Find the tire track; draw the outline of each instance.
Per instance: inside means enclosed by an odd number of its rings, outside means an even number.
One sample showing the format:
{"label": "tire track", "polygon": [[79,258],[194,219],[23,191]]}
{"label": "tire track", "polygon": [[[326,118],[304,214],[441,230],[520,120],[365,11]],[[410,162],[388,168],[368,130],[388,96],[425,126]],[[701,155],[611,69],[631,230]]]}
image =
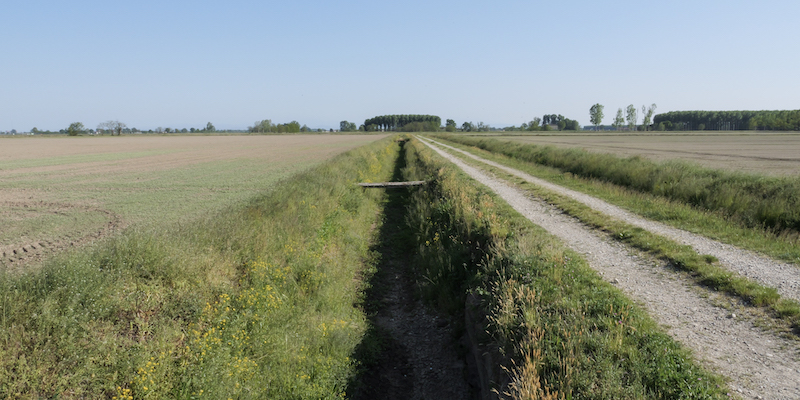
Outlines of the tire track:
{"label": "tire track", "polygon": [[791,399],[800,398],[800,358],[797,344],[759,328],[750,321],[739,317],[713,304],[708,292],[673,272],[668,266],[640,255],[621,244],[585,226],[574,218],[565,215],[555,208],[467,164],[427,141],[420,139],[427,145],[460,168],[478,182],[487,186],[528,219],[562,240],[566,245],[586,258],[589,264],[607,280],[644,305],[670,335],[692,350],[707,365],[719,373],[731,379],[730,387],[746,398]]}
{"label": "tire track", "polygon": [[125,223],[120,216],[106,209],[89,206],[71,204],[40,202],[29,203],[19,202],[4,202],[3,207],[45,207],[45,213],[57,214],[65,211],[78,209],[84,212],[93,212],[105,215],[106,222],[92,229],[70,235],[43,237],[26,242],[12,244],[0,247],[0,266],[5,265],[6,271],[24,271],[30,264],[41,260],[48,255],[62,251],[70,247],[77,247],[109,235],[113,232],[125,228]]}

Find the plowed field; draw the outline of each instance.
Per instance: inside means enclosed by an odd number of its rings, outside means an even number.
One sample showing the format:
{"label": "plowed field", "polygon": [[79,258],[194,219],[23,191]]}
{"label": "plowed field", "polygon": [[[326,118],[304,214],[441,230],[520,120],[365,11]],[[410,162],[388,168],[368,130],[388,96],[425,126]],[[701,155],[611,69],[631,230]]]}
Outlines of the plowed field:
{"label": "plowed field", "polygon": [[774,175],[800,175],[800,134],[792,133],[727,132],[717,133],[694,133],[636,134],[619,134],[603,133],[520,135],[499,136],[498,139],[545,145],[582,148],[589,151],[610,153],[627,157],[638,155],[659,161],[671,159],[682,159],[708,167]]}

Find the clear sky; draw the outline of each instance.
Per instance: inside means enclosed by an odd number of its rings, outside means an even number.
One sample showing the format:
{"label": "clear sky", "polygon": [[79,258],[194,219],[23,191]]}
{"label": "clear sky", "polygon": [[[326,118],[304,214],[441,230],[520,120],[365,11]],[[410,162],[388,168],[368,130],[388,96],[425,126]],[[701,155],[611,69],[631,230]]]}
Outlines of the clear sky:
{"label": "clear sky", "polygon": [[342,119],[362,124],[364,119],[383,114],[431,114],[458,122],[481,122],[498,127],[517,125],[543,114],[561,114],[589,126],[589,108],[597,102],[606,106],[604,123],[610,124],[618,107],[658,104],[657,113],[676,110],[733,110],[800,109],[800,0],[652,0],[450,1],[316,1],[216,1],[0,0],[0,130],[61,129],[78,120],[91,129],[106,120],[118,120],[138,129],[203,127],[210,120],[217,128],[243,129],[264,118],[279,124],[296,120],[313,128],[337,128]]}

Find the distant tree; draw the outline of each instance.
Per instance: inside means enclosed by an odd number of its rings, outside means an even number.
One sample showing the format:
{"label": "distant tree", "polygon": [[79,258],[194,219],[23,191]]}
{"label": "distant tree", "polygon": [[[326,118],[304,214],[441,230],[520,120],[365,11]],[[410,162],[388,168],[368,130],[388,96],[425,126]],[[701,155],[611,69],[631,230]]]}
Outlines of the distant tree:
{"label": "distant tree", "polygon": [[581,128],[580,124],[577,120],[565,119],[565,124],[566,122],[565,129],[568,130],[578,131],[582,129]]}
{"label": "distant tree", "polygon": [[311,130],[308,126],[304,124],[300,129],[301,132],[310,132]]}
{"label": "distant tree", "polygon": [[34,127],[31,129],[31,133],[35,134],[39,133],[39,132],[38,128]]}
{"label": "distant tree", "polygon": [[275,125],[273,132],[282,133],[300,133],[300,124],[296,121],[292,121],[288,123]]}
{"label": "distant tree", "polygon": [[619,108],[616,114],[616,116],[612,125],[617,130],[619,130],[625,123],[625,121],[622,108]]}
{"label": "distant tree", "polygon": [[208,122],[204,130],[207,132],[214,132],[217,130],[211,122]]}
{"label": "distant tree", "polygon": [[97,129],[98,131],[102,131],[110,134],[119,136],[122,132],[127,126],[123,123],[119,121],[114,120],[111,120],[98,124]]}
{"label": "distant tree", "polygon": [[452,119],[447,119],[446,122],[446,126],[445,130],[448,132],[455,132],[456,130],[456,124],[454,120]]}
{"label": "distant tree", "polygon": [[591,106],[590,111],[590,119],[591,123],[595,125],[595,130],[597,130],[599,125],[601,124],[604,117],[603,109],[604,111],[604,106],[598,103],[594,104],[596,105]]}
{"label": "distant tree", "polygon": [[636,127],[637,119],[638,119],[637,115],[637,111],[635,106],[631,104],[627,107],[626,112],[626,119],[628,123],[628,126],[629,130],[634,130]]}
{"label": "distant tree", "polygon": [[566,120],[559,120],[557,124],[558,130],[561,131],[565,129],[567,125],[567,124]]}
{"label": "distant tree", "polygon": [[643,116],[643,126],[645,131],[646,131],[651,123],[652,119],[654,113],[656,108],[656,104],[654,103],[650,105],[652,106],[646,108],[644,105],[642,106]]}
{"label": "distant tree", "polygon": [[399,129],[404,132],[435,132],[439,131],[440,127],[439,123],[435,121],[415,121],[411,122],[408,122]]}
{"label": "distant tree", "polygon": [[248,131],[254,133],[263,133],[272,132],[275,127],[270,119],[264,119],[266,120],[256,121],[254,126],[248,128]]}
{"label": "distant tree", "polygon": [[411,122],[419,122],[426,123],[430,126],[435,126],[437,131],[441,125],[441,121],[440,117],[432,115],[423,115],[404,114],[400,115],[384,115],[378,116],[365,120],[364,125],[366,130],[387,131],[399,130]]}
{"label": "distant tree", "polygon": [[536,131],[541,129],[542,118],[536,117],[534,119],[530,121],[527,125],[527,130],[530,131]]}
{"label": "distant tree", "polygon": [[755,129],[764,130],[800,130],[800,110],[746,111],[674,111],[653,116],[653,124],[664,122],[666,130],[695,130],[699,128],[699,124],[703,124],[705,129],[718,130],[751,130]]}
{"label": "distant tree", "polygon": [[[562,121],[566,121],[566,118],[562,115],[558,114],[552,114],[548,115],[544,115],[541,122],[543,126],[548,126],[553,125],[557,127],[559,126],[559,122]],[[549,127],[548,130],[550,129]]]}
{"label": "distant tree", "polygon": [[340,122],[340,132],[353,132],[357,130],[357,127],[355,123],[344,120]]}
{"label": "distant tree", "polygon": [[477,131],[486,132],[488,132],[491,128],[490,126],[485,124],[481,121],[477,124],[476,129]]}
{"label": "distant tree", "polygon": [[188,130],[192,133],[193,133],[197,130],[193,127],[192,127]]}
{"label": "distant tree", "polygon": [[471,122],[464,122],[461,127],[462,131],[467,132],[471,132],[475,130],[476,129],[475,125]]}
{"label": "distant tree", "polygon": [[80,122],[75,122],[71,124],[70,124],[66,131],[69,136],[76,136],[81,133],[82,133],[86,130],[85,129],[84,125]]}

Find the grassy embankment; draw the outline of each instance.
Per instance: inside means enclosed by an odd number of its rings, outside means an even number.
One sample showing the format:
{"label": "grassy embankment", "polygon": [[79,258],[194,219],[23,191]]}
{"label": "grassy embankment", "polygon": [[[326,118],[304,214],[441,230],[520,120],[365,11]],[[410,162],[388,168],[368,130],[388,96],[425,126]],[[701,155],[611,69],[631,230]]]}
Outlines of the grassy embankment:
{"label": "grassy embankment", "polygon": [[383,195],[378,191],[363,191],[352,184],[357,181],[382,181],[391,176],[398,145],[386,139],[338,157],[332,161],[277,185],[276,189],[247,203],[171,230],[131,229],[86,251],[56,257],[39,270],[20,276],[0,275],[0,397],[165,398],[329,398],[341,396],[356,367],[350,357],[366,328],[364,314],[353,305],[359,302],[361,275],[369,272],[374,262],[369,248]]}
{"label": "grassy embankment", "polygon": [[[800,260],[797,231],[788,228],[776,233],[776,228],[765,228],[767,221],[755,227],[750,219],[758,213],[748,210],[741,215],[736,208],[707,210],[697,205],[689,205],[678,199],[669,199],[657,191],[646,193],[592,176],[582,177],[547,164],[569,165],[586,163],[586,170],[600,171],[603,164],[617,177],[626,173],[635,176],[631,181],[645,181],[637,174],[656,175],[655,181],[672,182],[676,185],[698,185],[692,189],[684,188],[678,192],[704,191],[704,197],[713,197],[718,186],[726,188],[719,196],[737,196],[738,190],[757,207],[768,208],[770,200],[767,193],[780,193],[783,198],[776,200],[780,204],[793,204],[798,198],[791,196],[791,191],[800,189],[800,181],[793,178],[771,178],[704,169],[681,162],[655,163],[636,157],[625,159],[573,149],[568,150],[481,139],[447,136],[449,141],[486,150],[480,153],[482,157],[506,164],[552,182],[593,195],[628,209],[643,216],[752,250],[764,252],[774,257],[796,263]],[[794,301],[781,298],[775,289],[764,286],[732,273],[716,265],[714,257],[697,254],[693,249],[626,223],[611,219],[581,203],[531,184],[520,183],[520,185],[590,225],[607,232],[610,236],[671,262],[675,266],[691,273],[698,282],[713,289],[741,298],[751,305],[764,306],[773,316],[784,320],[796,330],[800,327],[800,306]],[[760,186],[772,188],[759,200],[754,190]],[[794,211],[786,210],[778,214],[784,215],[783,219],[790,219]],[[721,176],[725,184],[712,183],[714,176]],[[697,174],[696,178],[682,182],[686,174]],[[780,183],[787,183],[787,188],[779,189]],[[737,189],[737,182],[748,181]],[[579,161],[581,155],[587,156],[587,160]],[[562,155],[566,161],[556,161]],[[744,199],[736,204],[744,204]]]}
{"label": "grassy embankment", "polygon": [[[647,314],[611,285],[603,281],[578,254],[566,249],[555,238],[533,225],[488,191],[472,183],[465,175],[413,139],[407,146],[407,166],[404,178],[431,180],[427,190],[414,192],[407,219],[419,248],[417,268],[423,294],[431,301],[459,316],[465,312],[465,304],[477,304],[484,314],[489,336],[479,338],[481,348],[494,355],[493,381],[501,385],[495,389],[508,392],[513,398],[725,398],[725,390],[720,379],[699,369],[688,352],[657,327]],[[466,306],[466,313],[480,315],[471,305]]]}

